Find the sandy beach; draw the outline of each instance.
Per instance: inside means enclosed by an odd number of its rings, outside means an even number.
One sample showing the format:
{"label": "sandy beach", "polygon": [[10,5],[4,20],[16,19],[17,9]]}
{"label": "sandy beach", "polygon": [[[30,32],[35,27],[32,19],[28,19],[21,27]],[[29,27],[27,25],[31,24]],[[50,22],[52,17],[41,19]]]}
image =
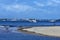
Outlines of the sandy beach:
{"label": "sandy beach", "polygon": [[24,28],[21,30],[19,31],[31,34],[41,35],[50,36],[60,37],[60,26],[53,26],[49,27],[36,27],[28,28]]}

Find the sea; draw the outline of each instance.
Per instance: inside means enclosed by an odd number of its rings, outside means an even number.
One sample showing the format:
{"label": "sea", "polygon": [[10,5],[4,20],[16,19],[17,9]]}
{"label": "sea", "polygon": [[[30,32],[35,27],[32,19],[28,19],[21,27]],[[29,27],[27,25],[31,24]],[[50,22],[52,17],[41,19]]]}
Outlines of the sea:
{"label": "sea", "polygon": [[[21,22],[17,21],[19,22],[11,21],[13,22],[8,21],[4,22],[6,21],[2,22],[4,21],[0,21],[0,25],[12,25],[12,26],[9,30],[8,32],[4,30],[3,29],[5,28],[0,28],[0,40],[60,40],[60,37],[55,37],[49,36],[37,35],[29,34],[21,32],[14,31],[17,29],[17,26],[21,27],[22,26],[23,27],[32,27],[36,26],[37,27],[38,26],[44,27],[48,25],[49,26],[47,27],[52,26],[60,25],[60,22],[53,23],[51,22],[36,22],[38,23],[32,22]],[[44,25],[45,26],[43,26],[43,25]],[[15,26],[15,27],[14,28],[14,26]],[[20,25],[20,26],[19,26],[19,25]]]}

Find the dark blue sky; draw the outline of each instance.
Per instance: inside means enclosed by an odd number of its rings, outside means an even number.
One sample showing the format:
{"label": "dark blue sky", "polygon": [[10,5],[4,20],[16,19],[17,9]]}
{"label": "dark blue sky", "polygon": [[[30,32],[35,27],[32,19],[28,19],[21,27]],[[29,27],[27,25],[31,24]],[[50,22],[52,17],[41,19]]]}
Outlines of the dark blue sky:
{"label": "dark blue sky", "polygon": [[0,0],[0,18],[30,18],[43,19],[59,19],[60,17],[60,0]]}

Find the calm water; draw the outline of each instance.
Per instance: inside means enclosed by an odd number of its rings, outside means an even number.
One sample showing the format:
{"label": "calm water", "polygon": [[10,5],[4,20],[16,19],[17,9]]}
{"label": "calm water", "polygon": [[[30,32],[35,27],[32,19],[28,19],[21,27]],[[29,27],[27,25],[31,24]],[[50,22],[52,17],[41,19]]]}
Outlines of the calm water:
{"label": "calm water", "polygon": [[20,33],[8,32],[0,32],[0,40],[60,40],[60,38],[58,37],[54,37],[42,36],[34,35],[30,34]]}
{"label": "calm water", "polygon": [[20,21],[0,21],[0,25],[7,25],[18,26],[37,26],[46,25],[50,26],[51,25],[60,25],[60,22],[53,22],[55,23],[51,22],[35,22],[37,23],[33,22],[29,22],[23,21],[24,22]]}
{"label": "calm water", "polygon": [[[0,30],[0,40],[60,40],[60,38],[58,37],[54,37],[42,36],[35,35],[22,33],[21,32],[11,31],[7,32],[2,30],[1,28]],[[49,25],[53,25],[53,23],[42,22],[41,24],[41,22],[37,23],[33,23],[23,22],[6,22],[8,23],[4,22],[0,22],[0,25],[5,24],[6,25],[10,24],[8,25],[16,25],[14,26],[19,25],[17,26],[21,25],[26,26],[28,25],[29,26],[33,25],[31,26],[36,25],[40,25],[44,24],[44,25],[48,24]],[[56,25],[60,24],[60,22],[56,22],[58,23]],[[16,29],[14,28],[13,28],[14,31]],[[11,29],[11,30],[12,30],[12,29]]]}

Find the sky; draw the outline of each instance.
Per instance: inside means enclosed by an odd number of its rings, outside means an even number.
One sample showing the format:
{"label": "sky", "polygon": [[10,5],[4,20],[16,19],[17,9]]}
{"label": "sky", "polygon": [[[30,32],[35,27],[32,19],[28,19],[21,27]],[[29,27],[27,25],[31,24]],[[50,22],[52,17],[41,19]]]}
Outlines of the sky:
{"label": "sky", "polygon": [[0,18],[19,18],[17,19],[24,18],[29,18],[42,19],[59,19],[60,17],[60,0],[0,0]]}

